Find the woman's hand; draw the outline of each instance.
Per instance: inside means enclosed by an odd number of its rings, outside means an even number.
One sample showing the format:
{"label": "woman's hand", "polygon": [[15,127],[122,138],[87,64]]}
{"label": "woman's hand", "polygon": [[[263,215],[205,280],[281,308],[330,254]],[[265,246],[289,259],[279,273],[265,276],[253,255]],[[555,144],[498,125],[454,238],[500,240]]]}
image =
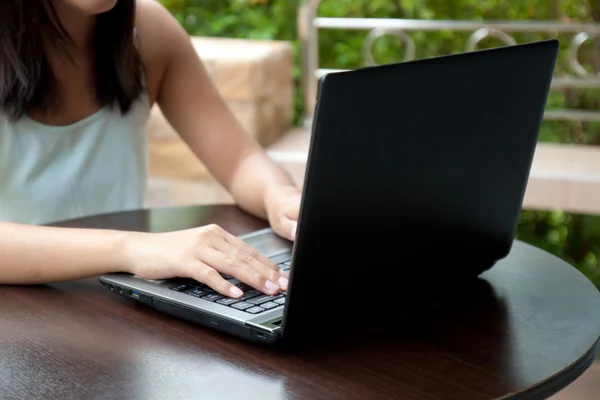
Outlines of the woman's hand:
{"label": "woman's hand", "polygon": [[270,225],[275,232],[282,237],[292,241],[295,240],[301,197],[301,190],[294,186],[277,186],[267,190],[265,197],[265,204]]}
{"label": "woman's hand", "polygon": [[229,275],[264,293],[272,295],[287,290],[287,275],[274,263],[245,242],[215,225],[209,225],[201,228],[165,233],[128,233],[124,235],[121,248],[127,271],[143,279],[164,279],[177,277],[192,278],[207,285],[224,296],[237,298],[243,295],[241,290],[224,279],[221,274]]}

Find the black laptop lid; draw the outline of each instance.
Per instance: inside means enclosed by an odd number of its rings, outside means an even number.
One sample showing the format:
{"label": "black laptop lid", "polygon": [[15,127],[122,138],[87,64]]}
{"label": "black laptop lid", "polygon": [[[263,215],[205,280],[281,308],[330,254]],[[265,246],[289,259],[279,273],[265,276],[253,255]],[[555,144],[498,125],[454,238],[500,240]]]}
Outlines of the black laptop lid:
{"label": "black laptop lid", "polygon": [[558,41],[546,41],[330,74],[321,79],[294,256],[289,310],[293,319],[318,308],[304,291],[337,288],[344,294],[339,304],[360,303],[359,299],[348,298],[360,283],[376,293],[385,285],[402,286],[391,282],[421,282],[437,277],[477,276],[509,252],[515,232],[557,56]]}

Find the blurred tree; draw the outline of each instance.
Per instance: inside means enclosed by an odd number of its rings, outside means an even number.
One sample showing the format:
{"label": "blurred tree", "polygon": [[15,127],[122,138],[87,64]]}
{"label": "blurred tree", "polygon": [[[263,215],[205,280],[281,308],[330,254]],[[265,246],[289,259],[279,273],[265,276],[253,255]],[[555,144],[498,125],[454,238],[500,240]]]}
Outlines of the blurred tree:
{"label": "blurred tree", "polygon": [[[575,1],[571,0],[548,0],[541,2],[518,0],[510,2],[497,0],[323,0],[319,10],[319,16],[344,17],[369,17],[462,20],[529,20],[600,21],[600,3],[596,0]],[[296,31],[298,0],[161,0],[191,35],[284,40],[294,43],[297,58],[299,54]],[[546,250],[572,263],[600,287],[600,217],[596,216],[567,214],[559,211],[539,211],[523,210],[516,237]],[[364,65],[362,49],[366,32],[338,30],[321,30],[320,35],[320,68],[356,68]],[[540,132],[540,141],[583,143],[600,145],[600,126],[596,123],[564,122],[545,121]],[[442,31],[438,32],[412,32],[411,37],[416,45],[418,58],[464,51],[470,33]],[[595,109],[600,108],[600,96],[593,90],[552,91],[548,102],[550,107],[573,107]],[[389,35],[378,39],[373,45],[373,57],[379,64],[404,60],[404,50],[400,38]],[[600,72],[600,39],[583,46],[580,57],[589,72]],[[522,42],[547,38],[545,34],[521,33],[514,35],[518,42]],[[302,109],[299,61],[294,72],[298,85],[297,108],[298,114]],[[567,48],[563,47],[557,73],[569,73],[565,60]],[[489,38],[481,42],[481,48],[502,45],[497,39]],[[569,43],[570,35],[558,35],[562,43]]]}

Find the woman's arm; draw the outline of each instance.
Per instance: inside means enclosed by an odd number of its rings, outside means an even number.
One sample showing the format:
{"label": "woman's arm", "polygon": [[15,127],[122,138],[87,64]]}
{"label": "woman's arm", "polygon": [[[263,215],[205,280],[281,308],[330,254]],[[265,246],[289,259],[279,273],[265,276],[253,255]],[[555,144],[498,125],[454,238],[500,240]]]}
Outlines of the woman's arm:
{"label": "woman's arm", "polygon": [[281,167],[271,160],[256,141],[246,133],[229,109],[217,90],[192,44],[188,35],[175,19],[157,1],[140,1],[140,10],[137,23],[142,55],[150,69],[161,69],[161,77],[157,92],[157,102],[168,121],[212,174],[232,195],[237,204],[247,211],[262,218],[267,218],[265,198],[269,189],[275,187],[290,187],[294,184],[288,175]]}
{"label": "woman's arm", "polygon": [[37,284],[71,280],[113,272],[126,270],[122,247],[126,233],[122,232],[105,230],[89,230],[31,226],[4,222],[0,222],[0,284]]}
{"label": "woman's arm", "polygon": [[229,234],[219,227],[212,225],[181,231],[162,233],[149,233],[32,226],[0,222],[0,284],[35,284],[67,281],[114,272],[125,272],[149,279],[164,279],[176,277],[191,278],[208,285],[218,292],[229,297],[239,297],[243,293],[222,277],[220,273],[232,276],[264,293],[273,294],[287,289],[287,275],[274,263],[242,240]]}

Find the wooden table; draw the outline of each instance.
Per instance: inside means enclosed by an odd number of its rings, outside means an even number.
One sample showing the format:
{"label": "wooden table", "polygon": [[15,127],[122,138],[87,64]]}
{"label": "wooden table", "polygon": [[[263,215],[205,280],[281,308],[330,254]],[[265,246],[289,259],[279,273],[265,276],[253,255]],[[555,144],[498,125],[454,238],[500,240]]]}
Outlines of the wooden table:
{"label": "wooden table", "polygon": [[[0,291],[0,398],[21,399],[246,399],[437,399],[545,398],[569,384],[586,370],[598,355],[600,348],[600,294],[578,271],[557,258],[521,242],[516,242],[511,255],[483,276],[481,283],[468,292],[422,306],[419,311],[410,315],[402,328],[385,336],[358,341],[340,340],[333,345],[296,354],[254,345],[183,322],[110,293],[95,279],[38,287],[3,287]],[[213,206],[152,210],[100,216],[62,223],[61,226],[151,231],[166,231],[216,222],[236,235],[264,227],[263,223],[230,206]]]}

